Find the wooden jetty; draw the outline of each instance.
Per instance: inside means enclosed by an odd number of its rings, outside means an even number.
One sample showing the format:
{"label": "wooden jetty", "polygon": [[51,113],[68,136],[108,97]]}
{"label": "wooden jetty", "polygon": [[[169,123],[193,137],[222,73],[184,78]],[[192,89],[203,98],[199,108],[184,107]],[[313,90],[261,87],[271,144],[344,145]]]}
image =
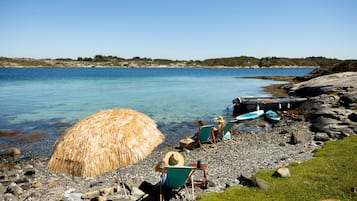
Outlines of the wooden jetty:
{"label": "wooden jetty", "polygon": [[272,110],[288,110],[296,108],[302,104],[303,102],[307,100],[307,98],[304,98],[292,96],[286,96],[282,97],[239,97],[232,100],[232,104],[228,109],[233,107],[234,108],[233,113],[234,115],[238,115],[243,113],[250,112],[258,110],[265,110],[263,111]]}

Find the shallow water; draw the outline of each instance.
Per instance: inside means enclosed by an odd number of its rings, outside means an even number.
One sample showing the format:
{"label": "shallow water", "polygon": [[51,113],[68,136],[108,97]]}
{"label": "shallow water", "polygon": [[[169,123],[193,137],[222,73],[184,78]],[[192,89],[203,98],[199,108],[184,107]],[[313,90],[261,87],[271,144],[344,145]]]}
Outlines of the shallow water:
{"label": "shallow water", "polygon": [[[22,130],[22,133],[13,138],[0,136],[0,149],[15,145],[26,150],[28,155],[49,155],[52,149],[52,145],[61,132],[77,121],[100,110],[118,107],[134,109],[148,115],[158,123],[160,129],[166,136],[166,143],[173,143],[179,139],[193,134],[197,128],[191,122],[203,119],[206,123],[214,123],[213,118],[218,115],[227,115],[226,107],[231,104],[231,100],[238,96],[259,96],[268,95],[261,91],[261,87],[282,82],[266,80],[239,78],[243,76],[278,75],[303,75],[311,71],[311,68],[288,69],[236,69],[160,68],[142,68],[138,69],[116,68],[23,68],[19,69],[9,68],[2,68],[0,72],[0,130]],[[37,132],[46,133],[42,139],[18,140]]]}

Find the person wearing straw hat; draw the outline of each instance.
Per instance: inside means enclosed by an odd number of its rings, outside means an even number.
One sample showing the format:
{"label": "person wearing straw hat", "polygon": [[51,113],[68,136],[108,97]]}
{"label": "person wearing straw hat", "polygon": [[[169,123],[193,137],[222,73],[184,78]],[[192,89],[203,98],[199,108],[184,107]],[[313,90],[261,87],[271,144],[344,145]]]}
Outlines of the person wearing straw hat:
{"label": "person wearing straw hat", "polygon": [[225,121],[223,117],[222,116],[218,116],[214,118],[215,122],[217,122],[218,126],[218,129],[214,128],[215,130],[214,129],[214,134],[215,140],[217,140],[220,133],[223,132],[225,125]]}
{"label": "person wearing straw hat", "polygon": [[174,151],[170,151],[166,153],[164,158],[156,164],[155,169],[155,171],[159,172],[163,172],[164,171],[166,167],[171,166],[183,166],[184,164],[184,157],[178,152]]}
{"label": "person wearing straw hat", "polygon": [[205,122],[201,120],[198,120],[200,121],[196,121],[198,122],[194,124],[197,124],[198,128],[197,131],[192,138],[192,139],[196,141],[198,137],[199,132],[200,133],[202,126],[206,125],[205,124]]}

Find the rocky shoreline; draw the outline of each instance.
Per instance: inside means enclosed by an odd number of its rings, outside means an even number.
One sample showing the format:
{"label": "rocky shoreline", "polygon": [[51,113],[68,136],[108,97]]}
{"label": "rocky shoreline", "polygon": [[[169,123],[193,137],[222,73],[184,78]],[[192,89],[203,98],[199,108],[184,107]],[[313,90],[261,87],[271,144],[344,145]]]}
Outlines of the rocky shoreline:
{"label": "rocky shoreline", "polygon": [[[208,176],[209,184],[207,189],[195,188],[196,195],[201,192],[218,192],[223,191],[228,187],[236,185],[242,185],[240,178],[248,178],[260,169],[275,169],[292,163],[305,161],[311,158],[314,151],[323,145],[324,141],[331,139],[340,139],[346,136],[356,134],[357,130],[357,92],[356,88],[357,72],[351,72],[316,77],[307,81],[292,85],[285,85],[286,89],[293,90],[300,96],[308,97],[309,100],[296,111],[283,113],[283,121],[271,128],[263,121],[254,122],[266,128],[260,133],[240,134],[238,126],[234,127],[233,136],[235,140],[226,143],[220,142],[216,146],[205,145],[206,149],[200,148],[180,151],[185,159],[185,164],[194,163],[198,160],[208,164]],[[26,160],[15,159],[16,155],[15,151],[1,157],[0,170],[0,200],[149,200],[158,195],[157,184],[160,179],[159,173],[154,171],[155,164],[169,151],[175,150],[180,152],[176,147],[177,145],[158,147],[146,158],[136,164],[109,172],[90,179],[84,179],[61,173],[51,172],[46,169],[49,158],[37,158]],[[186,200],[188,196],[184,190],[170,200]],[[129,197],[124,196],[121,181],[125,184]]]}

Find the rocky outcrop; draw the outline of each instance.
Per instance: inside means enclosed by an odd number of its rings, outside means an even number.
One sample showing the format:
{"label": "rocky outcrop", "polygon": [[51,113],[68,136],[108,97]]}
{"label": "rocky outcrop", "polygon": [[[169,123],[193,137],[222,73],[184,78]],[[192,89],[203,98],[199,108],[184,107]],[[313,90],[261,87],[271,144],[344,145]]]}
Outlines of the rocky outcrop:
{"label": "rocky outcrop", "polygon": [[310,73],[306,75],[299,77],[295,78],[299,81],[305,81],[318,77],[331,74],[345,72],[356,72],[357,70],[357,60],[345,60],[347,61],[342,61],[330,66],[322,66],[316,69]]}
{"label": "rocky outcrop", "polygon": [[308,101],[307,101],[301,105],[300,109],[307,121],[311,123],[310,130],[314,132],[313,139],[317,141],[326,141],[330,139],[339,139],[357,133],[357,122],[356,118],[357,114],[357,72],[344,72],[342,73],[338,73],[326,75],[314,78],[313,79],[296,84],[289,90],[294,90],[296,95],[304,97],[308,97]]}

